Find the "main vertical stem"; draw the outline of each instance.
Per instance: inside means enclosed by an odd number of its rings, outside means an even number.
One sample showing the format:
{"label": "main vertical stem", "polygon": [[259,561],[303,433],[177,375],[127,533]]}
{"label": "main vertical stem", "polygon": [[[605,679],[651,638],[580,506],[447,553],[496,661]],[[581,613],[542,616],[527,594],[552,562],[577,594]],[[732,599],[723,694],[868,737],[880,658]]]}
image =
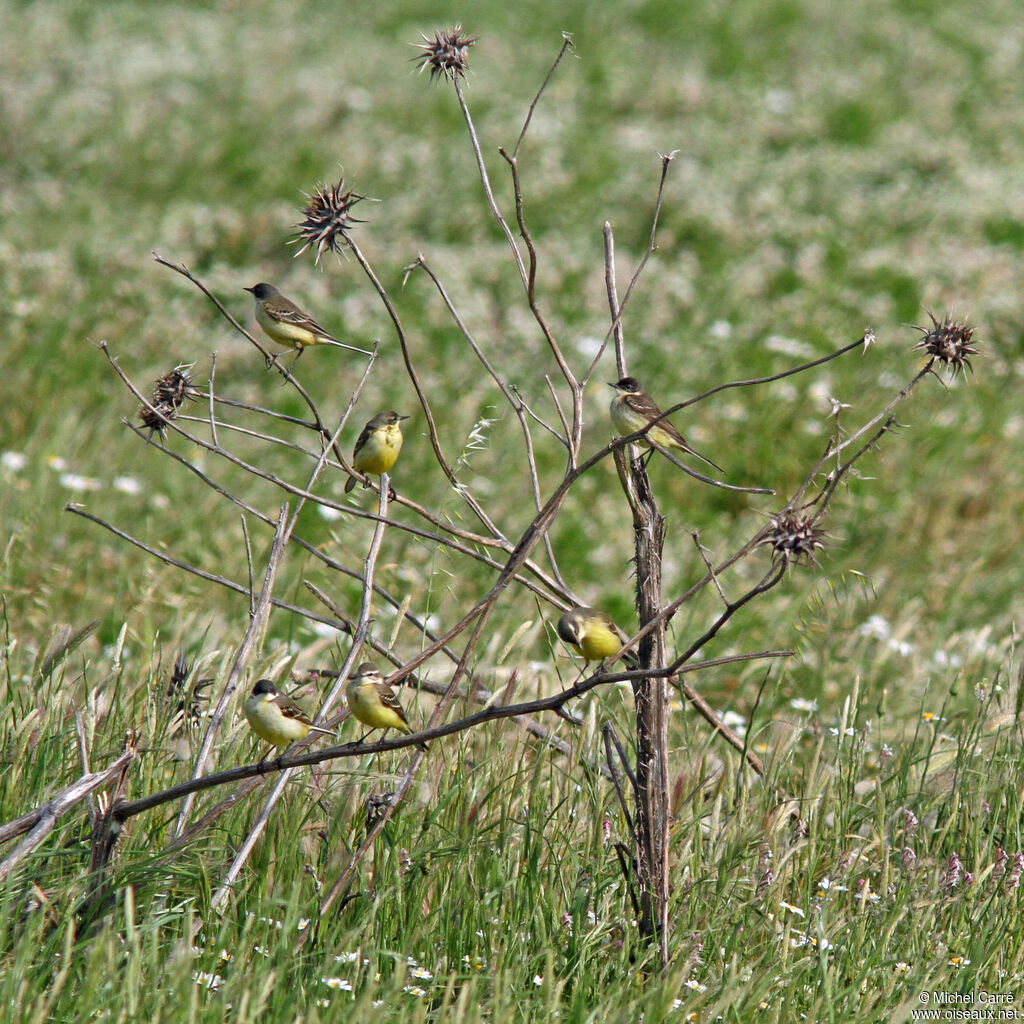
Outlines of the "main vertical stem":
{"label": "main vertical stem", "polygon": [[[669,795],[667,765],[667,681],[661,677],[649,677],[633,683],[637,731],[636,856],[641,912],[639,926],[642,934],[658,940],[661,964],[667,967],[669,930],[668,911],[669,884],[668,865],[668,829]],[[661,609],[662,587],[661,567],[664,536],[664,519],[659,512],[644,465],[638,460],[626,467],[627,458],[616,453],[620,476],[633,512],[634,523],[637,609],[641,627],[656,618]],[[665,665],[665,628],[662,623],[641,640],[637,652],[641,667],[650,668]]]}

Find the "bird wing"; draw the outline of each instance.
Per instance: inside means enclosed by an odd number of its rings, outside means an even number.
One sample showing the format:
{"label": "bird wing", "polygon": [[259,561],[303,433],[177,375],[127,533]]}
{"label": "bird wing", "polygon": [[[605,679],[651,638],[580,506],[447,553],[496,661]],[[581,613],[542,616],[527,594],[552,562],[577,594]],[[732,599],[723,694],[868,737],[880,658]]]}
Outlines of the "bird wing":
{"label": "bird wing", "polygon": [[[654,440],[651,436],[655,430],[660,430],[670,437],[683,450],[724,474],[724,470],[710,459],[704,456],[693,448],[669,419],[666,417],[658,420],[657,425],[645,436],[650,440]],[[642,414],[650,421],[663,415],[660,409],[653,400],[636,399],[639,396],[627,395],[626,399],[634,410]]]}
{"label": "bird wing", "polygon": [[688,447],[682,435],[667,417],[659,419],[663,415],[661,410],[654,401],[647,396],[629,394],[625,396],[625,400],[635,412],[642,416],[649,422],[657,420],[655,428],[661,430],[682,446]]}
{"label": "bird wing", "polygon": [[406,725],[410,724],[398,698],[390,686],[384,683],[379,683],[376,688],[379,697],[382,703],[388,708],[396,713]]}
{"label": "bird wing", "polygon": [[288,697],[282,694],[278,694],[273,700],[277,704],[283,715],[287,718],[295,720],[307,725],[312,725],[311,721],[308,716],[299,705]]}
{"label": "bird wing", "polygon": [[288,305],[273,303],[269,308],[270,313],[281,322],[297,326],[334,341],[330,334],[322,328],[317,321],[290,302]]}
{"label": "bird wing", "polygon": [[595,610],[595,614],[606,627],[617,636],[617,637],[623,644],[628,638],[624,632],[614,621],[610,615],[605,612],[599,610]]}
{"label": "bird wing", "polygon": [[374,431],[374,428],[368,422],[359,435],[353,449],[353,457],[367,443]]}

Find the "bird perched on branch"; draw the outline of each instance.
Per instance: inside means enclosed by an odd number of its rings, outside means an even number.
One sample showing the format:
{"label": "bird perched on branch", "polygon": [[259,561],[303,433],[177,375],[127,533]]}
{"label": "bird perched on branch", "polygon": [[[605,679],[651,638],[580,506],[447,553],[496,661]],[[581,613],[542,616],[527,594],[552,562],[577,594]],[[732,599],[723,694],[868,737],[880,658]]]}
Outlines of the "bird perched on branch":
{"label": "bird perched on branch", "polygon": [[252,692],[245,702],[243,708],[246,719],[251,729],[261,738],[274,746],[283,748],[294,742],[305,738],[311,730],[334,736],[332,731],[312,724],[307,714],[290,698],[279,692],[269,679],[261,679],[255,685]]}
{"label": "bird perched on branch", "polygon": [[[558,621],[556,629],[559,637],[581,655],[588,664],[593,661],[602,662],[619,652],[627,638],[608,614],[598,609],[584,606],[576,606],[565,612]],[[634,655],[628,653],[623,657],[628,668],[638,668],[638,663]]]}
{"label": "bird perched on branch", "polygon": [[[400,425],[401,421],[409,418],[392,410],[379,414],[366,423],[355,444],[353,452],[353,466],[359,473],[379,475],[389,472],[397,460],[403,446],[403,437]],[[355,477],[350,477],[345,486],[346,494],[355,487],[357,481]]]}
{"label": "bird perched on branch", "polygon": [[[393,728],[407,735],[413,732],[406,715],[394,691],[383,680],[381,673],[372,663],[367,661],[358,666],[356,674],[346,686],[346,698],[352,715],[361,723],[370,727],[370,731],[377,729],[385,730]],[[425,743],[417,741],[416,746],[423,751],[429,749]]]}
{"label": "bird perched on branch", "polygon": [[660,418],[663,412],[634,377],[625,377],[615,383],[608,383],[617,393],[610,403],[610,415],[614,426],[623,436],[650,427],[646,434],[638,439],[637,444],[654,451],[652,441],[666,450],[674,449],[693,456],[720,472],[725,472],[719,466],[690,447],[677,429],[665,418]]}
{"label": "bird perched on branch", "polygon": [[277,290],[274,286],[267,283],[259,283],[244,289],[253,295],[255,302],[255,317],[262,330],[274,344],[283,349],[297,350],[296,360],[306,347],[323,344],[332,345],[367,355],[372,354],[363,349],[340,342],[323,329],[315,320]]}

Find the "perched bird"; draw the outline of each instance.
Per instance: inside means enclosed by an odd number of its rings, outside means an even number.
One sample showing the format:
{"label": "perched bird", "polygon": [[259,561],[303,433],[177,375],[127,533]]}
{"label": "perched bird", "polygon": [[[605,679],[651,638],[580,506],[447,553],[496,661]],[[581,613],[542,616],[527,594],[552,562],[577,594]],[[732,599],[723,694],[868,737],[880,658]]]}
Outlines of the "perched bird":
{"label": "perched bird", "polygon": [[257,735],[274,746],[283,748],[295,741],[305,738],[311,730],[334,736],[335,734],[329,730],[313,725],[306,713],[291,699],[278,691],[269,679],[261,679],[255,685],[243,708],[248,724]]}
{"label": "perched bird", "polygon": [[365,350],[342,343],[330,335],[311,317],[283,295],[271,284],[260,283],[244,289],[253,295],[255,302],[255,317],[261,328],[274,344],[283,349],[297,350],[297,359],[305,347],[321,344],[333,345],[367,355],[372,354]]}
{"label": "perched bird", "polygon": [[[402,706],[392,688],[384,683],[381,673],[372,663],[367,661],[359,665],[355,676],[351,678],[346,688],[346,697],[352,716],[372,730],[394,728],[406,735],[413,732]],[[417,742],[416,746],[423,751],[428,749],[426,743]]]}
{"label": "perched bird", "polygon": [[662,411],[634,377],[624,377],[616,383],[608,383],[617,393],[610,403],[610,416],[615,427],[623,436],[648,427],[654,420],[658,421],[637,443],[654,451],[651,441],[668,450],[675,449],[694,456],[720,472],[725,471],[689,446],[683,437],[667,418],[661,419]]}
{"label": "perched bird", "polygon": [[[389,472],[394,465],[402,449],[403,439],[400,422],[409,418],[391,410],[377,415],[367,422],[357,440],[353,452],[353,467],[360,473],[378,475]],[[345,491],[349,492],[356,486],[356,477],[350,477],[345,486]]]}
{"label": "perched bird", "polygon": [[[593,661],[602,662],[618,653],[627,638],[608,614],[598,609],[582,606],[576,606],[565,612],[558,621],[556,629],[559,637],[584,657],[587,663]],[[637,667],[636,659],[630,652],[623,658],[629,668]]]}

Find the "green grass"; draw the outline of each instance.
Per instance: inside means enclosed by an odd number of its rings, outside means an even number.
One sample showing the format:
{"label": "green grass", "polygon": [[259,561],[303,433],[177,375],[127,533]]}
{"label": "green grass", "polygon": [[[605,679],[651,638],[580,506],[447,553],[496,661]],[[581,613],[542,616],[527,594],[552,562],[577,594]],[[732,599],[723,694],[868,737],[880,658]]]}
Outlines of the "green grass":
{"label": "green grass", "polygon": [[[898,414],[902,425],[835,498],[822,565],[800,569],[735,619],[707,655],[792,646],[799,654],[782,666],[730,666],[692,680],[715,707],[738,716],[769,772],[759,784],[737,777],[738,759],[681,709],[672,723],[672,965],[659,975],[638,937],[612,844],[628,838],[613,792],[590,768],[605,720],[631,735],[629,695],[617,689],[588,696],[583,729],[543,719],[574,751],[566,758],[505,723],[435,743],[419,782],[360,868],[352,901],[311,923],[318,900],[366,833],[366,796],[394,788],[404,754],[298,772],[222,912],[211,899],[262,801],[242,801],[188,848],[164,859],[175,805],[135,818],[118,846],[111,903],[83,914],[90,837],[84,805],[71,812],[0,890],[0,1003],[23,1021],[640,1020],[907,1020],[922,990],[1021,992],[1020,898],[1012,858],[1022,849],[1017,706],[1021,526],[1019,257],[1022,233],[1016,4],[970,4],[638,4],[614,11],[576,3],[486,5],[463,15],[422,5],[90,4],[59,0],[0,9],[1,284],[9,301],[0,360],[0,588],[0,822],[25,812],[80,775],[73,712],[80,711],[94,769],[116,756],[127,727],[141,730],[143,754],[128,776],[133,798],[186,778],[199,731],[175,724],[166,684],[179,649],[221,685],[248,620],[246,600],[170,568],[62,508],[68,500],[204,570],[247,581],[239,511],[120,424],[138,409],[96,346],[101,339],[139,387],[186,361],[205,387],[216,350],[218,393],[297,416],[303,407],[189,283],[152,262],[150,251],[187,263],[246,324],[251,310],[242,286],[270,279],[356,345],[381,339],[381,358],[341,445],[380,407],[412,413],[395,488],[468,530],[476,523],[440,475],[385,312],[352,258],[317,269],[286,246],[303,192],[339,176],[379,202],[361,204],[356,238],[395,299],[449,459],[513,540],[531,516],[519,425],[496,387],[477,367],[428,280],[402,271],[423,252],[484,350],[541,416],[554,417],[544,378],[558,372],[527,310],[504,241],[488,214],[454,93],[415,74],[410,42],[459,17],[478,40],[465,89],[499,201],[511,216],[509,176],[495,149],[514,144],[526,110],[568,30],[577,41],[540,103],[520,158],[528,221],[539,246],[538,300],[576,371],[607,329],[601,227],[614,224],[621,290],[646,246],[662,153],[678,150],[666,186],[657,247],[624,317],[630,368],[666,405],[722,381],[772,374],[876,330],[876,348],[767,387],[722,393],[679,416],[685,434],[740,482],[792,491],[827,441],[832,396],[850,430],[880,408],[921,366],[909,325],[950,310],[978,327],[974,377],[922,384]],[[551,535],[563,574],[586,600],[632,623],[631,524],[610,462],[582,477]],[[677,594],[702,573],[691,531],[720,559],[758,529],[774,500],[709,491],[657,461],[650,475],[668,522],[665,592]],[[377,568],[381,586],[446,627],[493,582],[479,564],[390,530]],[[476,668],[500,684],[519,668],[521,692],[547,693],[577,671],[551,643],[551,610],[512,593],[500,604]],[[303,619],[275,611],[251,676],[338,665],[347,646]],[[343,412],[359,371],[342,352],[311,351],[296,369],[330,424]],[[307,578],[355,615],[360,590],[296,549],[282,566],[276,596],[312,608]],[[359,565],[371,526],[306,509],[298,533],[333,558]],[[169,435],[166,446],[273,516],[282,494]],[[235,436],[233,450],[297,484],[310,468],[288,450]],[[607,441],[607,354],[586,396],[585,454]],[[218,768],[257,756],[245,727],[232,720],[216,744]],[[669,642],[681,647],[718,612],[710,598],[675,617]],[[534,431],[544,492],[563,474],[563,449]],[[56,637],[95,623],[78,645],[46,665]],[[249,517],[258,572],[271,535]],[[374,635],[389,638],[394,612],[377,605]],[[403,626],[394,647],[411,658],[421,641]],[[944,886],[954,854],[974,881]],[[403,690],[417,722],[432,704]],[[322,478],[319,493],[340,498],[341,480]]]}

